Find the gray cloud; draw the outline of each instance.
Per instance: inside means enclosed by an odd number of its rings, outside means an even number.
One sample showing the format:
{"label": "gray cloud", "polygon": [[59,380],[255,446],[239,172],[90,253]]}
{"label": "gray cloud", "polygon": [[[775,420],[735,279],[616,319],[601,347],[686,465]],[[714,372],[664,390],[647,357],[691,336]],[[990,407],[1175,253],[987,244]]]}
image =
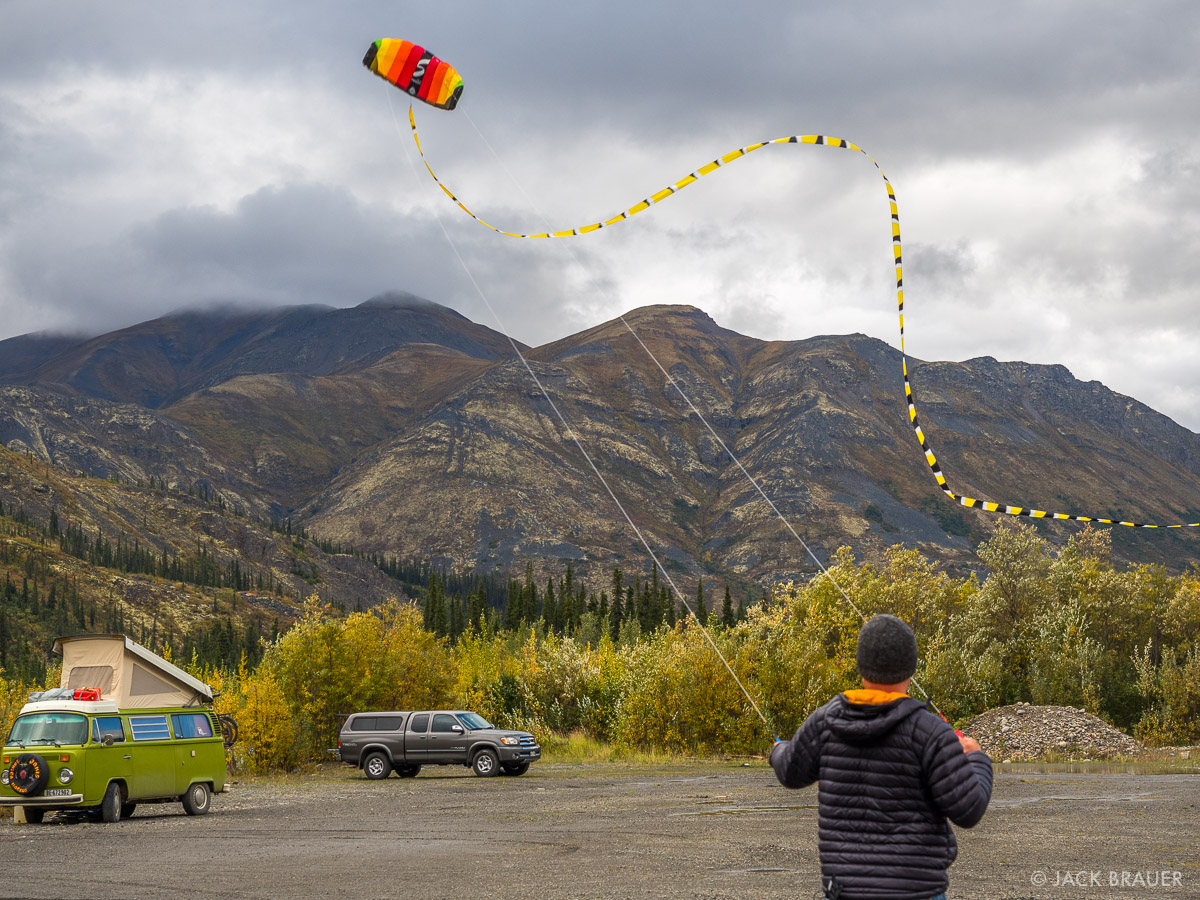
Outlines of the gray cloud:
{"label": "gray cloud", "polygon": [[349,305],[389,289],[410,290],[494,326],[476,283],[518,339],[537,344],[649,302],[697,303],[730,327],[770,338],[859,330],[898,344],[890,277],[886,198],[871,165],[855,154],[812,147],[774,147],[753,155],[628,224],[571,245],[500,239],[459,214],[411,163],[404,100],[358,65],[369,40],[386,35],[418,40],[458,67],[468,85],[458,114],[418,109],[424,143],[439,174],[486,219],[517,230],[568,227],[609,215],[728,149],[792,133],[827,133],[854,140],[881,163],[897,187],[907,252],[906,299],[909,351],[926,358],[1002,357],[1062,363],[1200,428],[1195,359],[1200,359],[1198,121],[1200,10],[1193,3],[1029,2],[987,7],[946,2],[909,6],[745,1],[735,15],[710,14],[684,2],[484,3],[396,8],[394,4],[214,0],[206,4],[8,0],[0,49],[0,337],[45,328],[108,330],[187,305],[223,301]]}

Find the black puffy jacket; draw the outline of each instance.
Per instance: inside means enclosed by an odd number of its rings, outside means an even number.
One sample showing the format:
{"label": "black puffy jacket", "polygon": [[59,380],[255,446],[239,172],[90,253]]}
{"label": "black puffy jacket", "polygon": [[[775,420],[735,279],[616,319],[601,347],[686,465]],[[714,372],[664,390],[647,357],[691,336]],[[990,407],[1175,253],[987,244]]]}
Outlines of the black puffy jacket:
{"label": "black puffy jacket", "polygon": [[819,781],[819,847],[824,883],[836,877],[844,900],[893,898],[897,900],[919,900],[944,892],[948,885],[947,869],[957,856],[957,844],[948,820],[966,828],[975,825],[985,813],[992,790],[991,759],[983,752],[964,753],[953,729],[916,699],[863,690],[840,695],[811,714],[790,740],[776,744],[769,758],[782,785],[797,789]]}

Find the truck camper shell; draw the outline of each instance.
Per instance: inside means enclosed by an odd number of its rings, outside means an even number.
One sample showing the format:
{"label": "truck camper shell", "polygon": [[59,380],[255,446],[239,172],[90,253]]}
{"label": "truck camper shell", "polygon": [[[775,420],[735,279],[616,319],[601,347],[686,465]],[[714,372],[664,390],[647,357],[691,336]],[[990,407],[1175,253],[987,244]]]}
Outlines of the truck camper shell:
{"label": "truck camper shell", "polygon": [[97,689],[102,699],[114,701],[119,709],[143,709],[211,705],[213,698],[212,688],[123,635],[111,634],[78,634],[57,639],[52,649],[63,656],[60,688],[75,690]]}

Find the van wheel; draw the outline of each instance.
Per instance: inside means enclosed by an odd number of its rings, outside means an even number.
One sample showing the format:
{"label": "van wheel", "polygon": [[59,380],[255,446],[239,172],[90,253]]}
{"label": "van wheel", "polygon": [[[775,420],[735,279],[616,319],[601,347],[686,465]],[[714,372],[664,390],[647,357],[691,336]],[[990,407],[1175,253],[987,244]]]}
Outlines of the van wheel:
{"label": "van wheel", "polygon": [[210,806],[211,793],[207,785],[203,783],[197,783],[190,786],[181,799],[185,813],[190,816],[197,816],[206,814]]}
{"label": "van wheel", "polygon": [[24,811],[25,819],[28,824],[42,824],[45,813],[45,809],[34,807],[24,807]]}
{"label": "van wheel", "polygon": [[368,778],[372,780],[377,780],[386,779],[391,771],[391,764],[385,754],[376,752],[369,755],[365,761],[364,766],[364,770]]}
{"label": "van wheel", "polygon": [[136,803],[128,802],[121,805],[121,818],[126,819],[132,816],[137,807]]}
{"label": "van wheel", "polygon": [[402,778],[411,778],[417,776],[421,769],[421,764],[410,764],[397,768],[397,774]]}
{"label": "van wheel", "polygon": [[102,820],[106,823],[117,823],[121,817],[121,810],[123,803],[123,798],[120,784],[112,781],[108,786],[101,804],[100,811]]}
{"label": "van wheel", "polygon": [[497,755],[489,749],[483,749],[477,753],[473,760],[472,767],[476,775],[483,777],[490,777],[496,775],[499,769]]}

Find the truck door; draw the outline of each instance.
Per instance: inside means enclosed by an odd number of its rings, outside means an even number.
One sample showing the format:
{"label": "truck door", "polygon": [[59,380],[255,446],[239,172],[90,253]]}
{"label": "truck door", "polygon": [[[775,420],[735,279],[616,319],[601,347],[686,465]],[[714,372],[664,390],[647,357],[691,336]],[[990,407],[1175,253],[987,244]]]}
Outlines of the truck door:
{"label": "truck door", "polygon": [[446,713],[435,713],[433,718],[428,740],[428,753],[427,762],[432,763],[467,763],[467,740],[464,728],[454,715]]}
{"label": "truck door", "polygon": [[405,758],[408,763],[424,764],[429,759],[428,748],[428,730],[430,717],[428,713],[420,713],[410,716],[405,739]]}

